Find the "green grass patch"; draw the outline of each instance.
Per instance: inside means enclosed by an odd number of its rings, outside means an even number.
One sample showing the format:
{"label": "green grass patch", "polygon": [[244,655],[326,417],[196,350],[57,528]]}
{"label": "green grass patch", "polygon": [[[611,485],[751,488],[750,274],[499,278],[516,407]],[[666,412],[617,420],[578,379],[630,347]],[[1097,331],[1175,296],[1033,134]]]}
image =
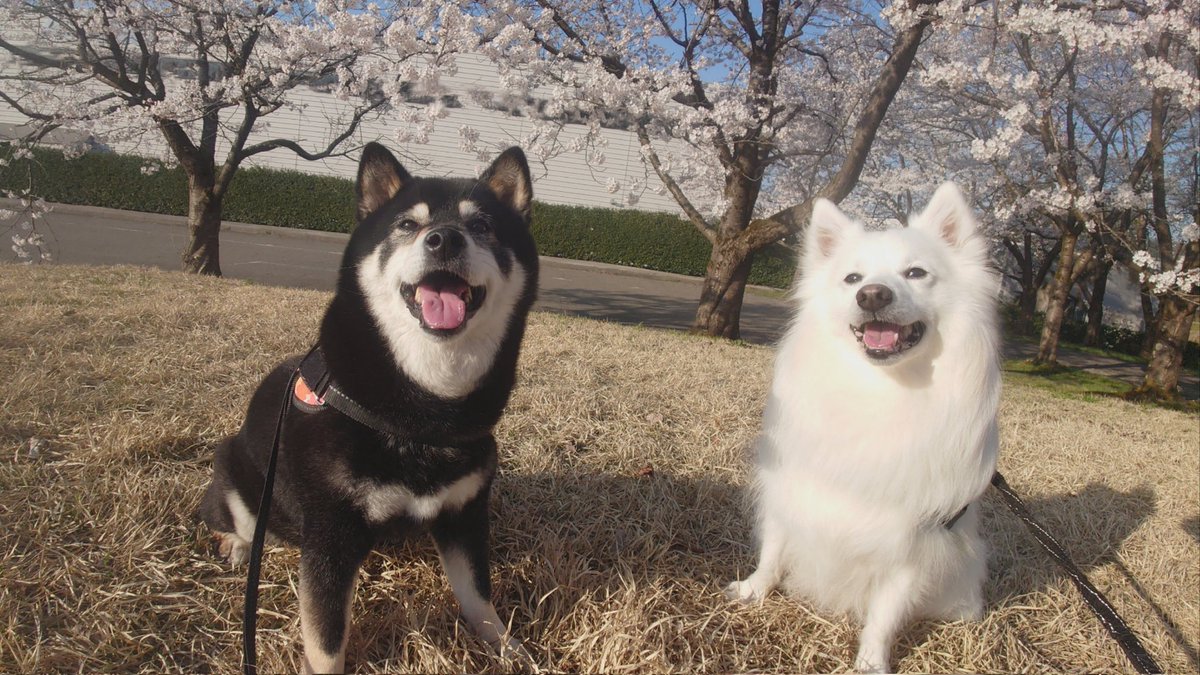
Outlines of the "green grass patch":
{"label": "green grass patch", "polygon": [[[1002,366],[1006,383],[1027,386],[1048,391],[1062,398],[1092,402],[1104,399],[1123,397],[1133,389],[1128,383],[1086,371],[1061,365],[1036,365],[1026,360],[1008,360]],[[1200,402],[1189,401],[1180,403],[1152,403],[1164,408],[1192,412],[1200,412]]]}
{"label": "green grass patch", "polygon": [[1005,362],[1003,370],[1008,381],[1047,390],[1063,397],[1079,400],[1094,401],[1101,397],[1113,397],[1122,395],[1130,390],[1130,386],[1124,382],[1082,370],[1059,365],[1037,365],[1025,360],[1013,360]]}
{"label": "green grass patch", "polygon": [[[1112,325],[1103,325],[1100,348],[1083,345],[1087,329],[1086,323],[1068,318],[1062,323],[1059,340],[1060,348],[1069,349],[1088,354],[1110,358],[1131,364],[1146,365],[1146,360],[1139,356],[1146,337],[1143,331]],[[1036,344],[1043,328],[1045,314],[1038,312],[1035,317],[1032,335],[1022,335],[1018,330],[1018,309],[1014,303],[1006,303],[1001,306],[1001,316],[1007,338]],[[1200,369],[1200,343],[1190,339],[1183,350],[1183,367],[1193,373]]]}
{"label": "green grass patch", "polygon": [[[1064,350],[1071,351],[1108,358],[1126,363],[1142,366],[1146,366],[1146,360],[1137,355],[1125,353],[1111,349],[1092,347],[1077,343],[1060,340],[1059,347],[1060,351]],[[1038,342],[1037,338],[1010,333],[1005,335],[1005,339],[1024,343],[1036,346]]]}

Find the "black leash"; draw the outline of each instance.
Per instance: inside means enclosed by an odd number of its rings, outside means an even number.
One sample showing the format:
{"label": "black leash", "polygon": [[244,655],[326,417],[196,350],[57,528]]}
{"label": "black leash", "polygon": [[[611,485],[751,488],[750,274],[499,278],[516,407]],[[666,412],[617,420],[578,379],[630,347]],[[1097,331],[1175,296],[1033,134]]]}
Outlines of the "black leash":
{"label": "black leash", "polygon": [[270,509],[277,463],[278,452],[287,415],[296,382],[301,373],[298,367],[290,376],[278,414],[276,427],[260,500],[250,555],[244,605],[243,624],[243,672],[247,675],[257,675],[256,657],[256,626],[258,590],[262,555]]}
{"label": "black leash", "polygon": [[313,346],[291,374],[281,403],[258,511],[250,555],[245,596],[243,622],[243,672],[247,675],[256,675],[256,618],[261,561],[275,478],[278,454],[288,411],[296,394],[298,380],[303,381],[307,390],[316,396],[316,409],[328,405],[360,424],[384,434],[397,435],[400,430],[387,420],[358,403],[338,389],[329,372],[319,345]]}
{"label": "black leash", "polygon": [[1010,509],[1027,527],[1041,546],[1068,575],[1092,610],[1113,638],[1120,646],[1137,671],[1146,674],[1163,672],[1102,593],[1092,584],[1082,570],[1076,566],[1059,543],[1052,537],[1042,524],[1035,520],[1021,499],[1012,489],[998,470],[993,476],[991,482]]}

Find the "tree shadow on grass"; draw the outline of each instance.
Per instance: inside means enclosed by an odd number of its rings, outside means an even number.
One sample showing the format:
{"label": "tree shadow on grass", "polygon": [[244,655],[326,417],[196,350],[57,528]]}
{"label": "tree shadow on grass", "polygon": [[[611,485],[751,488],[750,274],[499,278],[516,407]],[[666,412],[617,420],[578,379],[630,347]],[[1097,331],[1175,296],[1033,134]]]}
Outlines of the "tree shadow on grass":
{"label": "tree shadow on grass", "polygon": [[1200,514],[1187,519],[1181,523],[1182,529],[1186,532],[1200,544]]}

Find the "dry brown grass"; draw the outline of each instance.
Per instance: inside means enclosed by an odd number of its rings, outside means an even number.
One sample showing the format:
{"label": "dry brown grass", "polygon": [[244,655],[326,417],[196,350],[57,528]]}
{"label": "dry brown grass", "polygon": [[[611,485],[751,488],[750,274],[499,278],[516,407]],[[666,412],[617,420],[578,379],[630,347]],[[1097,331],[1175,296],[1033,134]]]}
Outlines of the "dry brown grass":
{"label": "dry brown grass", "polygon": [[[238,667],[242,577],[212,556],[206,531],[192,516],[207,479],[213,444],[235,429],[250,389],[275,360],[308,346],[327,295],[135,269],[0,266],[0,523],[0,670],[235,671]],[[777,594],[757,608],[731,608],[718,590],[754,563],[741,491],[746,481],[745,449],[755,433],[769,375],[770,350],[550,315],[533,317],[517,392],[499,432],[504,464],[494,500],[496,603],[541,664],[552,670],[622,672],[831,671],[849,668],[856,630],[840,617],[821,617]],[[1197,417],[1116,401],[1072,402],[1026,387],[1004,392],[1002,470],[1110,597],[1167,671],[1196,671],[1200,618],[1200,442]],[[1128,664],[1073,589],[997,499],[987,499],[984,522],[994,550],[986,619],[979,624],[920,624],[906,632],[897,650],[904,671],[1129,671]],[[358,670],[475,671],[498,667],[484,646],[466,632],[429,544],[417,542],[370,557],[356,599],[348,663]],[[272,548],[264,565],[259,660],[267,672],[296,669],[299,651],[295,593],[297,554]]]}

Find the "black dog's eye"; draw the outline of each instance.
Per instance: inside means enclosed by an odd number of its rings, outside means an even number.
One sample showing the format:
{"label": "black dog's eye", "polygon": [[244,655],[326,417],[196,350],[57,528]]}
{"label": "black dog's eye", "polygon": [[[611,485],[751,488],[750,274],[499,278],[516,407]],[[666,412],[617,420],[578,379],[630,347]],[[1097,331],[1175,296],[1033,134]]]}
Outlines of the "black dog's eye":
{"label": "black dog's eye", "polygon": [[492,228],[490,222],[481,218],[474,218],[467,222],[466,225],[471,232],[483,234],[490,232]]}
{"label": "black dog's eye", "polygon": [[914,266],[905,271],[905,277],[908,279],[920,279],[926,277],[928,273],[922,268]]}
{"label": "black dog's eye", "polygon": [[414,220],[410,219],[404,219],[399,222],[397,226],[401,229],[408,231],[413,231],[419,229],[420,225]]}
{"label": "black dog's eye", "polygon": [[860,282],[863,278],[861,274],[857,273],[850,273],[844,278],[844,282],[848,284],[855,284]]}

